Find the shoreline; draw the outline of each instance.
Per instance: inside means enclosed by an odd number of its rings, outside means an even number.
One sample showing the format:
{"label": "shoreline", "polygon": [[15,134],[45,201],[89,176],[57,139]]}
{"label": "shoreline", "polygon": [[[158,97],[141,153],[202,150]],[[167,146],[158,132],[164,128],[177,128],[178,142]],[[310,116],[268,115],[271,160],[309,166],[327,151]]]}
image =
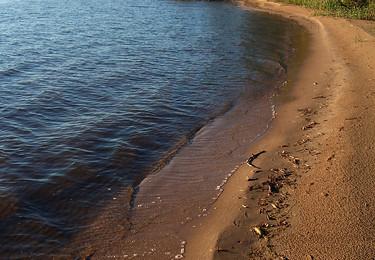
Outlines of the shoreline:
{"label": "shoreline", "polygon": [[[361,112],[369,111],[373,95],[369,86],[375,84],[375,75],[370,71],[375,69],[374,59],[357,59],[365,54],[374,57],[374,37],[344,19],[312,16],[312,12],[300,7],[264,1],[237,1],[242,8],[277,14],[296,21],[307,29],[311,35],[311,43],[307,58],[297,73],[291,92],[287,94],[291,99],[278,108],[277,116],[268,132],[255,144],[250,147],[250,152],[255,153],[264,150],[268,151],[253,162],[262,169],[258,170],[243,164],[224,187],[224,192],[214,206],[212,212],[201,227],[190,234],[186,248],[186,259],[303,259],[343,259],[342,257],[355,256],[360,249],[364,260],[373,253],[373,227],[365,239],[352,240],[359,235],[352,231],[357,227],[345,223],[356,223],[354,216],[345,216],[346,211],[362,210],[354,200],[346,206],[339,202],[352,190],[351,183],[344,182],[349,174],[343,166],[348,165],[348,160],[361,152],[352,150],[353,135],[357,134],[356,143],[367,144],[367,138],[357,130],[365,125],[373,125],[370,117],[366,118],[357,116],[361,102],[368,101]],[[352,94],[354,90],[353,86],[362,85],[361,90],[372,95],[366,100]],[[364,155],[372,164],[375,153],[371,146]],[[253,231],[256,226],[261,232],[262,239]],[[359,167],[366,168],[367,161],[362,161]],[[277,187],[277,192],[269,191],[271,185]],[[370,213],[366,211],[367,221],[371,223]],[[344,246],[346,242],[346,250],[340,250],[337,245]],[[352,174],[358,165],[352,163]],[[368,211],[374,212],[373,208],[366,206]],[[366,250],[364,240],[369,242]],[[371,197],[359,198],[368,201]],[[367,170],[367,178],[372,178]],[[364,185],[357,179],[358,185]],[[336,237],[342,240],[339,244]],[[358,224],[358,231],[362,226]],[[324,204],[328,207],[319,207]],[[327,239],[322,242],[322,237]]]}
{"label": "shoreline", "polygon": [[[194,133],[194,137],[184,144],[167,164],[159,170],[143,179],[137,187],[135,193],[131,188],[118,192],[101,212],[98,218],[92,222],[90,227],[79,234],[68,246],[85,243],[85,250],[73,251],[72,255],[89,256],[99,259],[105,257],[122,257],[126,258],[141,257],[147,257],[157,259],[164,257],[185,256],[185,233],[190,233],[190,229],[200,226],[202,220],[208,216],[213,204],[221,195],[222,187],[230,177],[235,169],[247,159],[249,143],[259,139],[268,129],[274,115],[274,104],[272,96],[285,83],[285,74],[281,76],[271,82],[265,81],[263,86],[267,86],[267,82],[271,88],[256,92],[257,96],[253,97],[251,90],[243,91],[244,95],[236,99],[235,104],[227,111],[211,120]],[[270,17],[270,21],[285,23],[287,34],[281,31],[281,35],[289,39],[302,38],[305,31],[295,24],[291,24],[285,19]],[[290,41],[286,41],[287,53],[280,50],[280,54],[285,54],[285,59],[277,60],[281,68],[285,71],[284,63],[292,52]],[[271,46],[281,47],[279,40]],[[191,164],[190,158],[201,163]],[[229,4],[234,9],[240,9]],[[101,241],[106,241],[104,247]],[[98,241],[95,237],[102,237]],[[127,207],[118,207],[119,204]]]}

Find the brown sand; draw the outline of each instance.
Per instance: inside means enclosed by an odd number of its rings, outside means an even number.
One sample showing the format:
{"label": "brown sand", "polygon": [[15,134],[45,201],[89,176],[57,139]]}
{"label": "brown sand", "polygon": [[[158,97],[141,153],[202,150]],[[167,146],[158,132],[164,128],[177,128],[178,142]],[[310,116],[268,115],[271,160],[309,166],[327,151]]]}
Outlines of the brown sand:
{"label": "brown sand", "polygon": [[[255,0],[240,2],[245,7],[251,5],[268,12],[277,13],[295,20],[305,26],[311,34],[309,55],[304,61],[296,76],[291,76],[289,80],[292,90],[288,92],[289,101],[285,102],[278,110],[278,116],[268,133],[257,143],[249,149],[249,154],[267,150],[253,162],[262,169],[258,173],[255,168],[243,165],[229,181],[223,193],[202,226],[192,231],[186,247],[186,259],[304,259],[374,259],[375,255],[375,69],[375,37],[368,33],[375,27],[374,23],[352,23],[343,19],[312,16],[311,12],[302,8]],[[259,237],[254,231],[253,227],[260,227],[263,236]],[[247,181],[248,177],[259,179]],[[366,31],[357,25],[367,27]]]}

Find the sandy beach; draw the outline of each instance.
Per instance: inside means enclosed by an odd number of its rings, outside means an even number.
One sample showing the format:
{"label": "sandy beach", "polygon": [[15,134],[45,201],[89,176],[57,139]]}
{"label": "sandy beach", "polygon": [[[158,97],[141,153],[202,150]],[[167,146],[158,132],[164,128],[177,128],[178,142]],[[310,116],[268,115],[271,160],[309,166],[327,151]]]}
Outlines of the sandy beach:
{"label": "sandy beach", "polygon": [[296,21],[305,27],[310,33],[309,45],[306,56],[298,67],[289,71],[288,85],[278,95],[277,117],[265,136],[249,148],[249,155],[267,151],[252,160],[255,167],[243,164],[230,180],[203,225],[192,231],[187,242],[185,259],[372,259],[375,255],[375,198],[373,194],[375,159],[375,50],[374,23],[357,21],[353,22],[339,18],[314,16],[313,12],[299,7],[264,1],[241,1],[242,8],[255,8],[261,11],[278,14]]}

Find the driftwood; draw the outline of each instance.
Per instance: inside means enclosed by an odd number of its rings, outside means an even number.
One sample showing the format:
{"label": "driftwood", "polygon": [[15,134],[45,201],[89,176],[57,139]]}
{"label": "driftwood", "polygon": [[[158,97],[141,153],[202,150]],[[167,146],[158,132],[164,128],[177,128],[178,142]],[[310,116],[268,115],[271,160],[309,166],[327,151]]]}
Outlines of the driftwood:
{"label": "driftwood", "polygon": [[260,169],[260,167],[255,166],[253,163],[254,160],[258,158],[261,154],[265,153],[267,151],[262,151],[255,154],[252,154],[247,161],[247,163],[248,165],[258,169]]}
{"label": "driftwood", "polygon": [[316,96],[311,99],[325,99],[326,97],[327,96],[319,95],[321,96]]}

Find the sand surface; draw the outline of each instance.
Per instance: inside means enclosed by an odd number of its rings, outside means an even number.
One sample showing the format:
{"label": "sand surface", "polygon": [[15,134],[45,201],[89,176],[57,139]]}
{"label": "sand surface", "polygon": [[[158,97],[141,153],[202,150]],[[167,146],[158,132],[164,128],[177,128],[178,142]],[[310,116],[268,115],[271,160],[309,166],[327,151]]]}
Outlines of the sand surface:
{"label": "sand surface", "polygon": [[[241,1],[243,8],[257,8],[266,12],[277,13],[295,20],[307,28],[311,35],[308,54],[298,68],[290,71],[289,85],[279,94],[280,104],[277,110],[277,117],[268,133],[249,149],[249,154],[266,150],[254,162],[260,169],[243,164],[228,183],[223,193],[202,226],[192,231],[187,242],[185,259],[374,259],[375,255],[375,72],[375,37],[371,32],[375,26],[373,22],[351,22],[343,19],[313,16],[311,11],[298,7],[263,1]],[[260,237],[254,230],[254,226],[262,233]]]}

